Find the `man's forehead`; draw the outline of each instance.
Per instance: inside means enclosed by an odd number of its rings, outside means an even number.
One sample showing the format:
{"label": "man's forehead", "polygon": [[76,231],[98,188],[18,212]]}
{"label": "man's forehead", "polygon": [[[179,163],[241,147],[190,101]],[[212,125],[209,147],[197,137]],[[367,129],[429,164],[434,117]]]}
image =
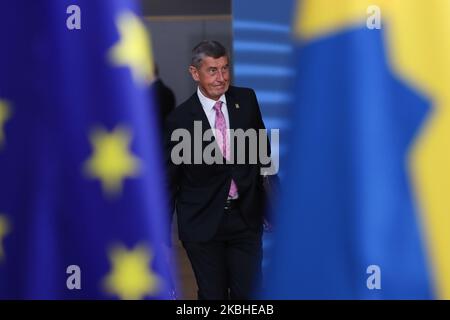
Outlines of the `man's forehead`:
{"label": "man's forehead", "polygon": [[219,58],[215,58],[207,56],[202,59],[202,66],[205,67],[220,67],[228,65],[228,58],[227,56],[223,56]]}

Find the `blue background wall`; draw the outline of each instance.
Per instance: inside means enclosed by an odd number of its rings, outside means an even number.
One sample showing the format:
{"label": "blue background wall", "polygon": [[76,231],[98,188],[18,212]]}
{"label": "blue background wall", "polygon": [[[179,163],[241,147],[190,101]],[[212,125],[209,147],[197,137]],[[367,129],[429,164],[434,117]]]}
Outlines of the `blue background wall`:
{"label": "blue background wall", "polygon": [[292,13],[294,12],[295,0],[284,0],[276,2],[268,0],[253,1],[249,0],[233,0],[232,7],[233,48],[234,56],[233,62],[234,68],[234,81],[236,85],[255,88],[267,129],[280,129],[280,177],[283,178],[283,159],[287,154],[285,142],[292,124],[289,122],[291,109],[293,104],[292,95],[292,86],[295,76],[295,72],[292,61],[293,57],[293,50],[291,28]]}

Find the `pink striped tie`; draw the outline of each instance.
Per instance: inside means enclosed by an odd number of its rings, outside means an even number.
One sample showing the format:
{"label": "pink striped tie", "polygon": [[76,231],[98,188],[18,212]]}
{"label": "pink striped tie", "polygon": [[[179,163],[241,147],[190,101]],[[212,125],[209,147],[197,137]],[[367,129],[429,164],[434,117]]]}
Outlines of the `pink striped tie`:
{"label": "pink striped tie", "polygon": [[[226,160],[230,160],[229,144],[228,140],[226,123],[224,115],[221,109],[222,105],[222,101],[217,101],[214,106],[216,113],[215,125],[215,129],[219,130],[220,133],[218,141],[219,146]],[[237,187],[234,181],[232,179],[229,193],[229,197],[234,199],[237,195]],[[220,134],[221,136],[222,139],[220,139]]]}

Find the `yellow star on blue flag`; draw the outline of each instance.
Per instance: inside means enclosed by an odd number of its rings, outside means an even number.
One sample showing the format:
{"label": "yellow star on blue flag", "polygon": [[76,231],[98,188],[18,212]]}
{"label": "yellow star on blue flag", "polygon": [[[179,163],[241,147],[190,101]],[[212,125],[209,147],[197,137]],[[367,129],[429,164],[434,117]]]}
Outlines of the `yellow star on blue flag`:
{"label": "yellow star on blue flag", "polygon": [[155,294],[160,289],[160,279],[151,267],[152,251],[146,245],[139,245],[133,249],[129,250],[122,246],[117,246],[112,249],[110,255],[110,260],[112,265],[112,269],[105,279],[104,283],[106,291],[119,297],[124,300],[133,300],[142,299],[146,296]]}
{"label": "yellow star on blue flag", "polygon": [[135,177],[139,174],[140,164],[139,159],[131,153],[130,149],[131,135],[130,131],[123,127],[117,127],[110,133],[102,129],[96,129],[91,136],[91,142],[94,150],[92,155],[85,165],[85,170],[90,177],[99,179],[105,192],[109,195],[119,193],[122,189],[123,181],[128,177]]}
{"label": "yellow star on blue flag", "polygon": [[109,58],[112,64],[118,66],[124,66],[129,68],[135,82],[141,84],[150,83],[153,76],[153,68],[154,68],[150,37],[144,25],[136,15],[129,11],[125,11],[120,14],[117,19],[116,22],[119,32],[119,41],[109,50]]}

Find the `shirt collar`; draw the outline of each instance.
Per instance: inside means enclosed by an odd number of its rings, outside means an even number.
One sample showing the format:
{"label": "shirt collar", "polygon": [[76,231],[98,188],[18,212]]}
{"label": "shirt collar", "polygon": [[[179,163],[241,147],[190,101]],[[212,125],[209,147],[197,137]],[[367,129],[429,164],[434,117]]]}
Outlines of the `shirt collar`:
{"label": "shirt collar", "polygon": [[[205,96],[201,91],[199,87],[197,89],[197,94],[204,110],[206,112],[213,110],[214,106],[217,101],[211,99]],[[222,102],[222,106],[226,106],[226,99],[225,94],[223,94],[219,97],[218,101],[220,101]]]}

